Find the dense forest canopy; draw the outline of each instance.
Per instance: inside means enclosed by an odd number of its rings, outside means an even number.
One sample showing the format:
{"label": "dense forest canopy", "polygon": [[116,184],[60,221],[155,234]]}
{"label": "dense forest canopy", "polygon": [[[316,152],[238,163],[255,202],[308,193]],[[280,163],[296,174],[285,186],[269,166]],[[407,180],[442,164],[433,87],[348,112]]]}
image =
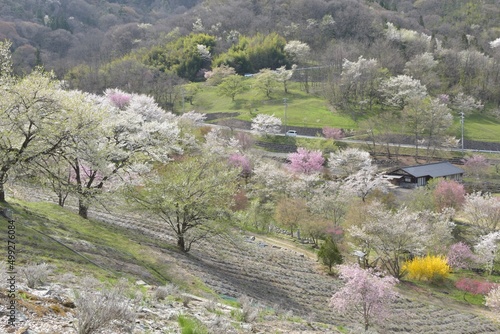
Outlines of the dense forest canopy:
{"label": "dense forest canopy", "polygon": [[[331,70],[322,72],[319,80],[327,81],[340,75],[346,60],[352,62],[362,59],[377,61],[377,69],[391,76],[406,74],[421,81],[432,95],[464,93],[484,102],[499,105],[500,57],[500,8],[498,0],[480,1],[457,0],[449,1],[423,0],[256,0],[154,1],[30,0],[8,1],[0,3],[0,39],[12,40],[14,69],[18,73],[29,73],[37,64],[53,70],[59,78],[67,80],[73,88],[96,92],[113,87],[150,94],[167,107],[172,103],[173,87],[181,83],[204,80],[203,73],[221,64],[232,66],[238,74],[255,73],[264,68],[276,69],[284,64],[288,68],[298,60],[288,57],[283,50],[286,42],[299,41],[310,47],[310,53],[298,66],[326,66]],[[329,89],[324,93],[329,100],[339,98],[330,96],[339,93]],[[205,34],[204,41],[199,40]]]}

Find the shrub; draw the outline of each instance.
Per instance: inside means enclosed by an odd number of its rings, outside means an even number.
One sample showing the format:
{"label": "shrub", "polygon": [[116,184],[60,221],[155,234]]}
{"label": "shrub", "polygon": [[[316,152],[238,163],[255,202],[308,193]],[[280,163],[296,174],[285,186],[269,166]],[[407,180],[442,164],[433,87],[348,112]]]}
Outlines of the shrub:
{"label": "shrub", "polygon": [[51,271],[50,267],[45,263],[37,264],[28,265],[24,267],[20,268],[20,271],[26,280],[29,288],[34,288],[40,284],[43,284],[46,279]]}
{"label": "shrub", "polygon": [[102,286],[96,279],[87,279],[82,282],[82,287],[81,291],[75,291],[75,297],[76,311],[75,315],[78,320],[77,325],[77,330],[78,334],[87,334],[96,333],[109,326],[112,322],[117,321],[123,323],[133,320],[133,314],[129,308],[129,300],[124,297],[124,285],[120,284],[110,289]]}
{"label": "shrub", "polygon": [[341,264],[343,262],[343,258],[336,244],[330,236],[325,241],[321,246],[319,250],[317,255],[319,260],[321,260],[324,265],[328,266],[330,273],[332,270],[332,266],[337,264]]}
{"label": "shrub", "polygon": [[237,299],[241,306],[241,320],[247,323],[250,323],[254,321],[257,317],[260,311],[260,308],[256,304],[253,299],[247,296],[241,296],[241,297]]}
{"label": "shrub", "polygon": [[417,257],[412,260],[408,261],[403,265],[402,269],[407,272],[407,276],[410,278],[423,281],[436,281],[441,280],[447,278],[451,269],[447,262],[446,258],[443,256],[438,256],[428,255],[424,257]]}
{"label": "shrub", "polygon": [[477,280],[468,278],[461,278],[455,282],[455,287],[460,290],[474,294],[486,295],[493,289],[499,285],[494,283]]}

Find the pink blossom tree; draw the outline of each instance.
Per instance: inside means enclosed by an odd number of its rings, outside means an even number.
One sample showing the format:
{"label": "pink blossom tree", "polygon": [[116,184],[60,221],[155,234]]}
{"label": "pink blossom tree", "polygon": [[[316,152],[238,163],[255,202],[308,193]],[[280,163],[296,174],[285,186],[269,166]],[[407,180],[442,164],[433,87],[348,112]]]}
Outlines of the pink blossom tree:
{"label": "pink blossom tree", "polygon": [[342,129],[329,127],[323,127],[322,131],[325,138],[335,140],[341,139],[344,137],[344,133]]}
{"label": "pink blossom tree", "polygon": [[477,178],[479,178],[484,175],[487,171],[489,167],[489,164],[485,157],[481,155],[474,155],[471,157],[467,158],[463,160],[464,162],[464,168],[469,174],[474,176]]}
{"label": "pink blossom tree", "polygon": [[311,151],[304,148],[299,147],[295,153],[290,153],[288,156],[289,163],[288,168],[292,171],[296,173],[312,174],[322,171],[325,160],[322,155],[321,151]]}
{"label": "pink blossom tree", "polygon": [[465,201],[465,190],[463,185],[453,180],[448,180],[442,179],[438,181],[433,193],[434,198],[437,209],[441,211],[446,208],[450,208],[459,209]]}
{"label": "pink blossom tree", "polygon": [[335,312],[342,314],[353,312],[361,316],[364,326],[366,332],[371,324],[376,322],[380,323],[390,316],[389,305],[398,297],[393,287],[399,282],[396,278],[389,276],[384,276],[372,269],[362,269],[356,264],[337,265],[337,267],[340,277],[345,283],[343,287],[333,294],[329,304]]}
{"label": "pink blossom tree", "polygon": [[229,163],[234,166],[238,168],[240,168],[240,176],[242,176],[246,181],[250,175],[252,171],[252,165],[250,159],[244,155],[237,153],[230,155],[229,159]]}
{"label": "pink blossom tree", "polygon": [[469,269],[472,264],[476,262],[476,257],[469,246],[462,242],[458,242],[450,246],[447,256],[447,260],[449,265],[454,269]]}

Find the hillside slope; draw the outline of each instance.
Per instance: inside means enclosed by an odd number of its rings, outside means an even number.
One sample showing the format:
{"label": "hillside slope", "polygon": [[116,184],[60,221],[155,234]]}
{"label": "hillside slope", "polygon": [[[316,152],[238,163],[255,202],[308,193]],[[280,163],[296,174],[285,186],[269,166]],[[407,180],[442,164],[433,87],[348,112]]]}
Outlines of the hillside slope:
{"label": "hillside slope", "polygon": [[[328,306],[329,297],[340,285],[339,281],[325,273],[312,256],[307,256],[295,246],[284,246],[282,242],[273,245],[272,239],[251,241],[244,235],[235,235],[230,239],[213,240],[197,244],[189,254],[180,254],[169,241],[170,237],[161,224],[149,217],[140,217],[127,213],[121,209],[110,212],[94,210],[90,221],[83,221],[70,211],[45,202],[27,202],[11,199],[12,207],[19,222],[18,229],[20,247],[19,264],[30,261],[46,261],[57,268],[49,281],[57,281],[68,269],[76,275],[75,284],[85,275],[94,275],[102,279],[115,281],[119,277],[126,277],[133,281],[140,279],[151,285],[163,285],[167,280],[184,291],[215,300],[219,295],[230,299],[248,296],[263,305],[261,315],[267,314],[283,321],[275,328],[262,316],[251,325],[262,329],[263,333],[279,331],[290,332],[292,328],[322,332],[334,332],[335,326],[351,328],[357,327],[354,317],[341,317],[332,313]],[[385,333],[500,333],[500,325],[488,320],[488,313],[486,309],[460,305],[430,296],[422,299],[420,294],[408,293],[402,287],[401,296],[396,303],[394,316],[379,331]],[[36,200],[34,190],[18,192],[16,196],[28,200]],[[53,240],[59,241],[73,250],[63,247]],[[316,322],[308,327],[308,322]]]}

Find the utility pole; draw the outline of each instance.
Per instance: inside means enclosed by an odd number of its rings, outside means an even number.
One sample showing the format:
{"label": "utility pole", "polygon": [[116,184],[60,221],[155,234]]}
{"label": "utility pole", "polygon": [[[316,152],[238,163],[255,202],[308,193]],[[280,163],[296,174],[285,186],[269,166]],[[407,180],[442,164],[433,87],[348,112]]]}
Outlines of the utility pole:
{"label": "utility pole", "polygon": [[286,135],[287,129],[287,98],[285,98],[283,99],[284,103],[284,129]]}
{"label": "utility pole", "polygon": [[464,152],[464,112],[461,112],[461,145],[462,155]]}

